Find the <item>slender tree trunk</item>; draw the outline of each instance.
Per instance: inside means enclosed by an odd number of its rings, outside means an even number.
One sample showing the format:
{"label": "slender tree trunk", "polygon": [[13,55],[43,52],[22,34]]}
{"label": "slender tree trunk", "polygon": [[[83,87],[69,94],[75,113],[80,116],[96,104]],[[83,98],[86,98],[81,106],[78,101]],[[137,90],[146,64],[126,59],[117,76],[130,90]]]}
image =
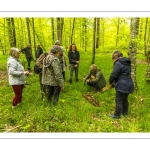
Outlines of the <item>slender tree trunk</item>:
{"label": "slender tree trunk", "polygon": [[6,26],[6,19],[4,17],[4,42],[3,55],[7,54],[6,53],[6,28],[5,30]]}
{"label": "slender tree trunk", "polygon": [[95,42],[96,28],[96,18],[94,18],[94,22],[93,31],[93,45],[92,58],[91,64],[94,64],[95,60]]}
{"label": "slender tree trunk", "polygon": [[55,38],[54,27],[54,18],[51,18],[51,24],[52,36],[52,46],[54,43]]}
{"label": "slender tree trunk", "polygon": [[147,30],[148,22],[148,18],[146,18],[145,28],[144,39],[144,55],[147,56],[146,52],[147,50]]}
{"label": "slender tree trunk", "polygon": [[62,41],[62,34],[64,21],[64,18],[57,18],[57,39],[61,41],[60,42]]}
{"label": "slender tree trunk", "polygon": [[73,18],[73,21],[71,34],[70,43],[72,43],[74,31],[75,23],[75,18]]}
{"label": "slender tree trunk", "polygon": [[[31,44],[31,39],[30,32],[30,28],[29,24],[30,20],[29,18],[26,18],[26,22],[27,30],[28,39],[28,43],[30,43],[30,46]],[[32,61],[33,59],[34,61],[33,57],[32,50],[32,45],[31,48]]]}
{"label": "slender tree trunk", "polygon": [[100,34],[100,18],[96,18],[96,48],[99,48]]}
{"label": "slender tree trunk", "polygon": [[14,18],[11,18],[12,28],[12,32],[13,36],[12,34],[13,38],[13,42],[15,48],[16,46],[16,34],[15,27]]}
{"label": "slender tree trunk", "polygon": [[6,18],[8,30],[9,38],[10,47],[15,47],[16,46],[14,42],[13,32],[12,27],[12,25],[11,18]]}
{"label": "slender tree trunk", "polygon": [[136,74],[136,58],[137,46],[137,42],[139,27],[139,20],[141,19],[137,18],[131,18],[130,29],[130,37],[129,48],[129,52],[128,50],[129,54],[129,58],[131,59],[131,76],[133,80],[135,89],[137,89]]}
{"label": "slender tree trunk", "polygon": [[34,18],[32,18],[32,26],[33,34],[34,46],[34,50],[36,56],[36,45],[35,32],[34,22]]}
{"label": "slender tree trunk", "polygon": [[118,39],[119,34],[120,22],[120,18],[118,18],[117,28],[116,39],[116,47],[118,47],[118,41],[119,37]]}

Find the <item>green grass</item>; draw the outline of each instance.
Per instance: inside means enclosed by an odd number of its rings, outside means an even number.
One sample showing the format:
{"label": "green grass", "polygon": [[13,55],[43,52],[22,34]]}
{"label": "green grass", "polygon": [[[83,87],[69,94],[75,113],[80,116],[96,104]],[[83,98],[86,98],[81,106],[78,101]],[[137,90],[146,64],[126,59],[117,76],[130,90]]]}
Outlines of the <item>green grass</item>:
{"label": "green grass", "polygon": [[[47,100],[43,101],[39,92],[40,88],[38,76],[37,74],[27,77],[27,83],[30,83],[32,85],[27,85],[23,92],[23,100],[22,104],[15,109],[11,109],[12,100],[14,95],[11,87],[8,83],[8,80],[4,85],[4,82],[0,82],[0,98],[1,96],[0,105],[0,132],[6,131],[14,127],[20,126],[10,132],[150,132],[150,121],[149,123],[150,116],[149,108],[150,102],[150,84],[146,83],[145,78],[146,64],[137,63],[137,75],[138,91],[133,93],[129,95],[129,115],[126,117],[122,117],[119,119],[114,120],[109,118],[109,114],[113,113],[115,109],[115,90],[114,88],[106,92],[97,94],[93,93],[95,100],[100,103],[100,107],[96,107],[89,103],[82,95],[82,94],[93,90],[89,87],[84,85],[83,77],[89,72],[89,68],[91,60],[91,54],[82,54],[81,52],[81,57],[79,75],[79,82],[75,82],[74,77],[71,85],[67,82],[69,78],[69,71],[67,68],[66,75],[65,90],[61,92],[58,105],[56,106],[51,105]],[[104,53],[106,54],[96,54],[95,62],[102,71],[107,81],[112,70],[113,63],[111,59],[111,54]],[[6,66],[7,56],[2,56],[0,57],[2,65],[0,70],[6,70]],[[142,59],[143,58],[142,54],[138,54],[138,58]],[[21,55],[21,61],[25,61],[24,57]],[[32,68],[34,64],[32,61]]]}

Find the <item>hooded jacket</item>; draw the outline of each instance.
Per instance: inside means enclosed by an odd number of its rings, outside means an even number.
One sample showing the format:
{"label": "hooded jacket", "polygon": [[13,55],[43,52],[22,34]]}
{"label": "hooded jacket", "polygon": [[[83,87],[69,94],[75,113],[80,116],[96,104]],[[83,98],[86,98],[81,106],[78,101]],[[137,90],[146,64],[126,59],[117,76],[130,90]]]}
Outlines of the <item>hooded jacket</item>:
{"label": "hooded jacket", "polygon": [[24,68],[18,59],[14,58],[15,57],[10,56],[7,61],[7,68],[8,72],[9,84],[12,85],[18,85],[25,84],[26,82],[26,76],[23,74],[22,73],[24,72]]}
{"label": "hooded jacket", "polygon": [[64,78],[63,80],[62,70],[60,65],[59,58],[55,56],[51,53],[49,54],[45,57],[43,61],[42,76],[42,84],[46,85],[55,86],[63,87],[64,85]]}
{"label": "hooded jacket", "polygon": [[116,89],[116,91],[119,91],[123,93],[132,93],[134,89],[134,86],[133,81],[131,77],[131,62],[129,58],[119,58],[114,64],[114,68],[111,74],[109,79],[109,83],[114,83],[114,85]]}

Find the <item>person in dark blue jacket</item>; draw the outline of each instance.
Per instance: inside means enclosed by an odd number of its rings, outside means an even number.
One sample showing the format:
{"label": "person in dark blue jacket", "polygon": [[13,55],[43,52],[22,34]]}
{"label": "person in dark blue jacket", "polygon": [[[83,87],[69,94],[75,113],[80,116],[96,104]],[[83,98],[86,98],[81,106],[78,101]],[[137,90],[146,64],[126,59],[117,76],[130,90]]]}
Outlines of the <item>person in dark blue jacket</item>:
{"label": "person in dark blue jacket", "polygon": [[76,82],[78,82],[78,76],[79,68],[80,54],[78,50],[77,49],[76,45],[73,43],[72,43],[69,48],[68,56],[69,62],[70,75],[69,80],[70,85],[72,82],[73,73],[75,70],[75,74]]}
{"label": "person in dark blue jacket", "polygon": [[128,95],[133,92],[134,88],[134,84],[132,79],[131,76],[131,62],[129,58],[122,57],[122,53],[119,51],[117,50],[113,52],[112,57],[112,58],[114,62],[114,67],[112,72],[109,78],[109,83],[114,85],[116,92],[116,109],[113,115],[110,115],[111,118],[120,118],[121,114],[124,116],[126,116],[128,113],[128,105],[129,107],[128,99]]}

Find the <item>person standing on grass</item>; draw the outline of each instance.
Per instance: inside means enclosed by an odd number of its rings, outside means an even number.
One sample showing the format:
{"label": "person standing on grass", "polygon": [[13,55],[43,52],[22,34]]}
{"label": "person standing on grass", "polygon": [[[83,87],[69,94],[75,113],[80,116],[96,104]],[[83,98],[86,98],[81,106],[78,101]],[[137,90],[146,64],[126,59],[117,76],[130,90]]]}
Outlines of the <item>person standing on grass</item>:
{"label": "person standing on grass", "polygon": [[59,59],[61,67],[64,80],[65,80],[65,72],[67,67],[65,54],[64,53],[64,49],[61,45],[60,41],[58,40],[56,40],[54,44],[60,46],[62,50],[60,54]]}
{"label": "person standing on grass", "polygon": [[36,58],[37,60],[43,52],[43,51],[40,45],[37,45]]}
{"label": "person standing on grass", "polygon": [[106,86],[106,81],[103,74],[99,68],[94,64],[93,63],[90,67],[90,71],[88,75],[84,78],[83,78],[87,84],[88,85],[95,88],[97,92],[100,92],[102,89],[103,88]]}
{"label": "person standing on grass", "polygon": [[30,44],[28,44],[27,47],[26,47],[22,49],[21,50],[22,53],[25,54],[26,59],[28,63],[28,71],[31,71],[31,67],[30,66],[32,57]]}
{"label": "person standing on grass", "polygon": [[39,57],[36,62],[37,65],[41,70],[39,74],[39,75],[40,89],[41,93],[46,94],[46,86],[42,84],[42,74],[43,62],[44,58],[49,54],[46,52],[44,53],[42,53]]}
{"label": "person standing on grass", "polygon": [[14,92],[15,96],[13,99],[12,106],[12,108],[14,108],[18,105],[21,104],[22,100],[22,96],[24,84],[26,83],[26,75],[29,75],[29,71],[25,71],[23,66],[20,62],[19,60],[20,54],[20,50],[17,48],[14,47],[10,49],[10,56],[7,61],[7,69],[8,73],[9,83],[12,87]]}
{"label": "person standing on grass", "polygon": [[[48,101],[53,101],[54,106],[55,105],[58,103],[59,99],[59,95],[61,90],[64,90],[64,81],[62,73],[62,69],[61,68],[59,59],[60,53],[62,50],[59,45],[55,45],[50,49],[50,53],[45,57],[43,61],[42,76],[42,84],[46,85],[48,89]],[[53,100],[52,99],[53,97]]]}
{"label": "person standing on grass", "polygon": [[70,85],[72,82],[73,73],[75,70],[75,75],[76,81],[77,83],[79,79],[78,78],[79,67],[80,55],[79,51],[77,49],[76,45],[73,43],[72,43],[69,48],[68,56],[69,62],[70,75],[69,80]]}
{"label": "person standing on grass", "polygon": [[114,119],[116,118],[120,118],[121,114],[124,116],[126,116],[128,113],[128,109],[129,105],[128,100],[128,95],[134,91],[134,85],[133,81],[131,77],[131,62],[129,58],[121,57],[124,55],[119,51],[117,50],[112,53],[112,59],[114,62],[114,67],[112,72],[109,78],[109,84],[114,84],[114,85],[116,92],[116,108],[115,113],[109,116]]}

